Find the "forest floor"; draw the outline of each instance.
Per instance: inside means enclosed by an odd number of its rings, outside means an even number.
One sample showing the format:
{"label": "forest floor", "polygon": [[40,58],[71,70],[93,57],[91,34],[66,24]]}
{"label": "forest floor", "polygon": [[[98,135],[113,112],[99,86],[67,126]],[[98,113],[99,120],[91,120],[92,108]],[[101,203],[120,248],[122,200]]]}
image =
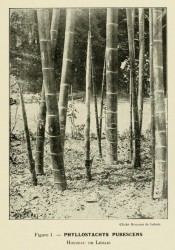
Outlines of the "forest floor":
{"label": "forest floor", "polygon": [[[167,218],[167,200],[155,200],[151,199],[152,179],[151,154],[151,141],[149,131],[145,131],[142,137],[141,146],[141,168],[135,171],[132,167],[129,158],[129,135],[127,131],[119,135],[119,145],[118,150],[119,158],[118,164],[107,166],[105,163],[105,139],[102,140],[103,159],[99,158],[98,151],[97,141],[92,133],[91,150],[93,159],[92,170],[92,181],[88,182],[85,179],[84,138],[72,139],[70,135],[66,137],[65,148],[65,157],[64,162],[68,188],[63,192],[57,191],[54,187],[51,164],[49,153],[49,141],[46,136],[45,149],[45,176],[38,176],[38,186],[34,187],[31,184],[31,179],[28,167],[27,150],[23,132],[16,132],[11,134],[10,151],[10,178],[9,183],[10,201],[10,209],[9,213],[10,219],[163,219]],[[31,132],[31,138],[33,153],[35,152],[35,134]]]}

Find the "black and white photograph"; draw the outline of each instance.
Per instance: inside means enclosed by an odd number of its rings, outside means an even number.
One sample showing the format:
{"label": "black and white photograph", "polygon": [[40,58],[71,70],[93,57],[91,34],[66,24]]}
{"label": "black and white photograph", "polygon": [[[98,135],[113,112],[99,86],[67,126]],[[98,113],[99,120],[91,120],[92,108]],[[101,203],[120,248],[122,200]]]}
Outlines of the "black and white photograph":
{"label": "black and white photograph", "polygon": [[120,220],[139,219],[168,219],[168,117],[167,36],[167,20],[168,12],[166,7],[117,7],[63,8],[9,8],[9,167],[9,220]]}
{"label": "black and white photograph", "polygon": [[32,0],[28,1],[16,0],[7,0],[1,3],[0,26],[0,63],[1,81],[0,98],[1,102],[0,115],[0,161],[1,165],[0,184],[1,205],[0,210],[0,249],[9,250],[71,250],[85,249],[114,250],[118,249],[125,250],[175,250],[175,201],[174,197],[175,167],[174,149],[175,145],[175,119],[174,115],[175,99],[175,76],[174,69],[175,47],[175,3],[170,0],[155,0],[149,1],[139,0],[115,0],[101,1],[87,0],[50,1]]}

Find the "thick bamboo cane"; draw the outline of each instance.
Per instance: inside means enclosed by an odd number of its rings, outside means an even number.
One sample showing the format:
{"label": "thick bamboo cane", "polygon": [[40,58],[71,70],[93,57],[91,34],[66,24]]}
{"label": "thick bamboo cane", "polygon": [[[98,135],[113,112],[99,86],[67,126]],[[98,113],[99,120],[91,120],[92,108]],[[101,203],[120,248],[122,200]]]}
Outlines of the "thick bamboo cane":
{"label": "thick bamboo cane", "polygon": [[143,109],[143,82],[144,64],[144,53],[145,49],[144,34],[145,30],[144,26],[144,8],[139,8],[139,78],[138,95],[138,103],[139,121],[140,133],[141,135],[142,127]]}
{"label": "thick bamboo cane", "polygon": [[57,91],[54,76],[54,67],[51,52],[50,26],[49,17],[49,9],[38,9],[37,11],[38,25],[40,45],[41,58],[42,66],[43,78],[45,93],[47,113],[48,115],[48,129],[50,144],[50,152],[52,163],[52,168],[54,180],[55,187],[59,190],[65,190],[67,186],[64,168],[63,151],[62,153],[61,139],[59,121],[58,107],[57,98]]}
{"label": "thick bamboo cane", "polygon": [[76,13],[75,9],[67,9],[66,22],[65,40],[64,45],[63,61],[62,66],[61,82],[60,86],[59,105],[59,113],[60,125],[62,141],[62,146],[64,152],[64,150],[65,132],[66,128],[67,110],[68,104],[68,96],[69,88],[73,79],[72,65],[73,57],[74,38],[75,30],[75,17]]}
{"label": "thick bamboo cane", "polygon": [[137,95],[135,79],[135,61],[134,42],[134,35],[132,21],[132,10],[129,8],[126,9],[127,14],[127,18],[128,34],[129,51],[130,63],[131,79],[133,87],[132,88],[132,98],[133,110],[134,128],[134,134],[135,138],[134,145],[134,149],[133,162],[134,168],[139,168],[140,166],[140,141],[139,122],[138,112]]}
{"label": "thick bamboo cane", "polygon": [[151,131],[152,149],[152,173],[153,177],[152,184],[152,196],[153,198],[154,191],[154,187],[155,169],[155,133],[154,108],[154,90],[153,66],[153,12],[152,8],[149,8],[149,48],[150,66],[149,64],[150,72],[150,95],[151,113]]}
{"label": "thick bamboo cane", "polygon": [[118,136],[117,113],[117,95],[118,85],[117,87],[118,79],[118,9],[116,8],[108,8],[107,11],[107,22],[106,29],[107,27],[106,42],[106,107],[107,105],[106,114],[106,162],[107,164],[112,163],[117,163],[118,159],[117,154],[117,142]]}
{"label": "thick bamboo cane", "polygon": [[53,9],[52,14],[51,26],[50,30],[51,42],[51,48],[53,52],[53,56],[54,56],[57,42],[58,32],[60,17],[60,9]]}
{"label": "thick bamboo cane", "polygon": [[154,193],[153,198],[167,198],[167,187],[166,189],[167,183],[167,151],[166,128],[166,121],[165,108],[164,95],[163,72],[163,58],[162,35],[162,8],[153,8],[153,45],[154,43],[153,50],[153,61],[154,67],[153,65],[154,79],[154,90],[155,122],[155,166],[154,189]]}
{"label": "thick bamboo cane", "polygon": [[[130,131],[130,158],[132,162],[133,154],[133,110],[132,97],[133,81],[131,73],[131,70],[130,73],[130,129],[129,127]],[[134,34],[135,20],[135,9],[132,9],[132,22],[133,36],[134,38]],[[133,40],[134,56],[135,58],[135,47],[134,40]]]}
{"label": "thick bamboo cane", "polygon": [[[44,85],[42,86],[41,99],[40,106],[39,110],[37,127],[36,144],[35,163],[36,171],[37,175],[43,175],[44,173],[44,146],[45,134],[46,114],[46,105],[45,96]],[[58,34],[58,29],[60,17],[60,9],[53,9],[52,14],[52,18],[50,31],[51,41],[52,60],[54,60],[54,55],[56,47],[56,43]]]}

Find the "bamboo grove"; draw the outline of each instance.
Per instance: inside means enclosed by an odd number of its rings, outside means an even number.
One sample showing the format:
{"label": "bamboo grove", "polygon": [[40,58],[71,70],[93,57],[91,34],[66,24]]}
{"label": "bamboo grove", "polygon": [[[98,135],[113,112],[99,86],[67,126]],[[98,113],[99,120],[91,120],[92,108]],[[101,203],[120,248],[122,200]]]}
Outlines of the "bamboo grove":
{"label": "bamboo grove", "polygon": [[[72,81],[76,72],[73,71],[74,59],[74,50],[77,45],[74,43],[76,35],[76,27],[78,20],[76,16],[76,9],[66,9],[66,18],[63,55],[60,85],[60,89],[59,93],[56,85],[55,74],[55,68],[58,66],[54,63],[55,53],[59,36],[60,14],[60,9],[37,9],[38,28],[43,81],[41,95],[40,107],[38,116],[35,157],[35,163],[32,155],[26,115],[22,92],[22,88],[20,85],[21,101],[28,148],[29,162],[33,185],[37,185],[37,175],[44,175],[44,149],[46,118],[48,122],[48,129],[50,148],[50,153],[54,183],[57,189],[62,191],[67,188],[66,173],[66,167],[64,163],[65,152],[66,124],[70,89],[72,97],[71,101],[73,107],[73,86]],[[88,25],[86,63],[86,76],[84,80],[86,88],[85,107],[84,155],[85,181],[92,181],[91,170],[93,162],[91,143],[91,102],[94,102],[96,129],[96,135],[100,160],[104,158],[107,166],[114,165],[118,168],[118,162],[120,157],[118,147],[118,124],[119,120],[118,111],[118,91],[120,71],[119,58],[120,54],[119,33],[120,27],[119,18],[120,12],[120,8],[107,8],[106,13],[106,43],[105,50],[101,52],[103,55],[103,67],[101,71],[102,78],[99,104],[98,102],[97,85],[98,79],[96,79],[96,59],[94,55],[93,32],[93,26],[91,9],[89,9],[87,24]],[[149,71],[151,122],[151,146],[152,168],[152,198],[167,198],[167,137],[164,80],[163,73],[165,70],[163,63],[163,52],[164,46],[162,38],[162,19],[165,12],[160,8],[149,8]],[[138,16],[136,20],[136,9],[126,8],[125,11],[127,22],[128,54],[128,59],[130,72],[129,79],[129,104],[130,104],[128,116],[130,120],[129,131],[129,158],[131,166],[133,170],[142,168],[142,145],[141,141],[144,111],[144,80],[145,46],[145,9],[141,8],[137,9]],[[138,21],[139,47],[139,54],[137,55],[135,51],[135,25]],[[102,129],[105,126],[106,148],[102,148]],[[138,70],[138,79],[136,79],[136,70]],[[136,68],[136,60],[138,60],[138,68]],[[103,125],[103,117],[105,114],[105,122]]]}

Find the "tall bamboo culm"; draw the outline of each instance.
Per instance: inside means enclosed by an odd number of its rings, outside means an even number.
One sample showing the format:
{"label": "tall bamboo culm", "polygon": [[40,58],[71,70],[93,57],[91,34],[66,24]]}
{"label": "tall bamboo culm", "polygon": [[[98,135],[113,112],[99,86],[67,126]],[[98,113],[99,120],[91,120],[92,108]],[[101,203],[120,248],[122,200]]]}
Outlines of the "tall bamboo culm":
{"label": "tall bamboo culm", "polygon": [[107,11],[106,37],[106,163],[108,164],[113,163],[117,163],[118,159],[117,152],[118,127],[117,122],[117,95],[118,85],[117,87],[118,79],[118,9],[114,8],[108,8]]}
{"label": "tall bamboo culm", "polygon": [[[36,146],[35,163],[36,171],[37,175],[43,175],[44,173],[44,146],[45,134],[46,114],[46,106],[45,95],[44,86],[42,86],[41,99],[38,117],[37,129],[36,142]],[[52,18],[50,31],[51,41],[52,58],[54,61],[54,57],[57,39],[58,34],[58,30],[60,15],[60,9],[53,9],[52,14]]]}
{"label": "tall bamboo culm", "polygon": [[93,90],[94,104],[95,112],[96,128],[97,138],[99,153],[99,157],[102,158],[101,144],[100,135],[99,121],[98,116],[98,112],[97,97],[97,93],[94,74],[93,62],[93,60],[91,64],[92,66],[92,80]]}
{"label": "tall bamboo culm", "polygon": [[68,98],[69,88],[73,79],[72,63],[73,59],[74,36],[75,32],[75,13],[76,15],[75,9],[67,9],[66,18],[66,22],[65,39],[64,46],[63,61],[62,65],[61,82],[60,86],[59,105],[59,110],[60,128],[61,130],[62,146],[64,152],[64,144],[65,136],[66,124],[67,112],[68,102]]}
{"label": "tall bamboo culm", "polygon": [[43,175],[44,173],[44,147],[45,133],[46,115],[46,106],[45,95],[44,86],[43,84],[42,88],[40,105],[39,109],[37,125],[36,143],[35,160],[35,166],[37,175]]}
{"label": "tall bamboo culm", "polygon": [[60,17],[60,9],[53,9],[52,14],[51,26],[50,30],[51,42],[51,46],[53,57],[54,57],[56,46],[57,42],[58,32]]}
{"label": "tall bamboo culm", "polygon": [[144,53],[145,49],[144,34],[145,30],[144,26],[144,8],[139,8],[139,77],[138,94],[138,104],[139,118],[139,122],[140,132],[141,134],[142,127],[143,109],[143,82],[144,64]]}
{"label": "tall bamboo culm", "polygon": [[48,129],[50,144],[50,152],[52,163],[52,168],[54,180],[54,184],[57,189],[62,191],[66,189],[67,186],[66,181],[64,166],[63,155],[62,151],[60,131],[59,120],[58,108],[57,95],[57,91],[54,76],[54,67],[51,52],[50,26],[49,9],[38,9],[37,11],[38,25],[40,45],[41,58],[43,77],[44,86],[45,92],[46,104],[48,119]]}
{"label": "tall bamboo culm", "polygon": [[20,92],[20,96],[21,102],[22,111],[24,127],[25,134],[27,146],[28,157],[29,163],[29,170],[31,174],[32,181],[32,185],[36,186],[37,184],[37,179],[35,169],[35,162],[33,158],[31,146],[30,140],[30,136],[28,126],[27,117],[25,107],[23,96],[22,88],[20,84],[18,84]]}
{"label": "tall bamboo culm", "polygon": [[70,89],[71,101],[72,110],[71,119],[71,134],[72,138],[75,138],[75,124],[74,120],[75,112],[74,104],[73,93],[73,88],[72,84]]}
{"label": "tall bamboo culm", "polygon": [[166,130],[166,122],[165,107],[164,96],[163,73],[163,57],[162,34],[162,8],[153,8],[153,61],[154,67],[153,65],[154,79],[154,97],[155,103],[154,101],[155,111],[155,166],[154,189],[154,193],[153,198],[167,198],[167,153]]}
{"label": "tall bamboo culm", "polygon": [[129,49],[130,65],[130,72],[131,78],[132,84],[131,82],[132,92],[132,98],[133,110],[134,130],[134,138],[135,136],[134,143],[134,147],[133,162],[134,168],[139,168],[140,166],[140,138],[139,121],[138,112],[137,95],[135,77],[135,60],[134,41],[134,34],[132,22],[132,9],[128,8],[126,10],[127,16],[128,36]]}
{"label": "tall bamboo culm", "polygon": [[151,129],[152,147],[152,173],[153,177],[152,184],[152,196],[153,198],[154,188],[155,168],[155,133],[154,108],[154,86],[153,69],[153,12],[152,8],[149,8],[149,51],[150,63],[149,67],[150,73],[150,95],[151,113]]}
{"label": "tall bamboo culm", "polygon": [[[133,82],[131,72],[130,70],[130,129],[129,127],[130,131],[130,159],[132,162],[133,154],[133,111],[132,96],[133,86]],[[133,36],[134,38],[134,34],[135,20],[135,9],[132,9],[132,24]],[[135,57],[135,48],[134,39],[133,41],[134,55],[134,59]]]}
{"label": "tall bamboo culm", "polygon": [[92,66],[91,62],[92,53],[91,34],[90,30],[88,33],[87,56],[86,61],[86,98],[85,103],[86,109],[86,113],[85,132],[85,161],[86,177],[87,181],[91,181],[91,168],[90,149],[90,108],[91,94],[92,76]]}
{"label": "tall bamboo culm", "polygon": [[[102,140],[102,124],[103,114],[104,98],[105,85],[106,69],[106,59],[104,58],[103,74],[102,78],[102,82],[101,95],[100,106],[100,110],[99,125],[99,138],[101,143]],[[101,150],[101,156],[102,154],[102,148]]]}

